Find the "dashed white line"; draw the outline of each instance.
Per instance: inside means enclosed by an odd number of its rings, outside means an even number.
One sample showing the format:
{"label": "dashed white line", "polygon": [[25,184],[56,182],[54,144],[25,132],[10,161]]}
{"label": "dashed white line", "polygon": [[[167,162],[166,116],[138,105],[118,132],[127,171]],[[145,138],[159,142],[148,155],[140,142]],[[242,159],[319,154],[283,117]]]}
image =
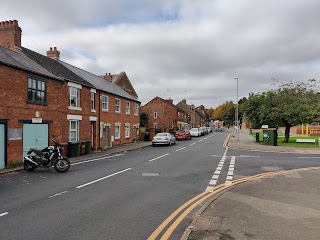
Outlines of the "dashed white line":
{"label": "dashed white line", "polygon": [[197,142],[202,142],[204,140],[200,140]]}
{"label": "dashed white line", "polygon": [[4,216],[8,214],[8,212],[3,212],[5,213],[1,213],[0,216],[0,217]]}
{"label": "dashed white line", "polygon": [[103,180],[119,174],[123,173],[132,169],[133,168],[128,168],[126,169],[125,169],[121,171],[115,173],[104,177],[98,179],[87,183],[76,187],[76,188],[80,189],[81,188],[92,184]]}
{"label": "dashed white line", "polygon": [[65,192],[58,193],[51,196],[48,197],[50,198],[62,195],[63,194],[69,192],[67,191],[63,191]]}
{"label": "dashed white line", "polygon": [[149,160],[151,162],[158,159],[166,156],[170,154],[168,153],[163,155],[162,155],[153,159]]}
{"label": "dashed white line", "polygon": [[176,152],[180,151],[186,148],[187,147],[182,147],[184,148],[177,149]]}
{"label": "dashed white line", "polygon": [[189,145],[190,146],[195,145],[197,143],[195,142]]}

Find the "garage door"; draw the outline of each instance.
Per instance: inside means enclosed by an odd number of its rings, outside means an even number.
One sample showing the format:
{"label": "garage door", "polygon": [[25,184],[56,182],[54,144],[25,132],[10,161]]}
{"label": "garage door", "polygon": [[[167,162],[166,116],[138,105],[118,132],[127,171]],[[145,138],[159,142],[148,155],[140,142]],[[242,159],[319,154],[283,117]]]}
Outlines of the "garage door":
{"label": "garage door", "polygon": [[26,156],[26,155],[30,148],[42,149],[48,146],[48,124],[24,124],[23,129],[23,157]]}
{"label": "garage door", "polygon": [[3,169],[5,166],[5,126],[4,124],[0,124],[0,169]]}

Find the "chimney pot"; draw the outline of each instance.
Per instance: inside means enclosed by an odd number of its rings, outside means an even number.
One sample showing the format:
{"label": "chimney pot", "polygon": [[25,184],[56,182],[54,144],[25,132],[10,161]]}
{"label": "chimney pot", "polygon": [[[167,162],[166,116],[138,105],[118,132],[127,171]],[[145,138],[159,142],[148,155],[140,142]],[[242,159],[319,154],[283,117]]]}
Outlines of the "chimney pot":
{"label": "chimney pot", "polygon": [[57,49],[57,47],[54,47],[54,51],[58,50]]}
{"label": "chimney pot", "polygon": [[11,19],[9,22],[10,25],[13,25],[13,21]]}
{"label": "chimney pot", "polygon": [[54,50],[52,49],[54,48],[50,47],[50,51]]}

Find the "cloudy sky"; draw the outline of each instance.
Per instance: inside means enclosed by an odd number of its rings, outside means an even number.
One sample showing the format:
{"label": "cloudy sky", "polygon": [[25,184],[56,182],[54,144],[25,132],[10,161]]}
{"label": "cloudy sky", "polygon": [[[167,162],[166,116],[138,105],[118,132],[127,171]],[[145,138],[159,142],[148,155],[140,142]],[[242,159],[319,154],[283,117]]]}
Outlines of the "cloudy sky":
{"label": "cloudy sky", "polygon": [[319,80],[320,68],[320,1],[316,0],[165,0],[111,0],[71,1],[11,0],[1,2],[0,21],[17,19],[23,32],[22,45],[30,49],[45,55],[49,47],[57,47],[61,54],[59,59],[98,75],[108,73],[117,74],[125,70],[143,105],[156,96],[173,99],[175,104],[186,97],[188,103],[214,108],[228,100],[236,101],[237,86],[235,78],[239,79],[238,95],[239,99],[251,92],[257,92],[269,89],[273,79],[284,81],[292,80],[303,81],[313,78]]}

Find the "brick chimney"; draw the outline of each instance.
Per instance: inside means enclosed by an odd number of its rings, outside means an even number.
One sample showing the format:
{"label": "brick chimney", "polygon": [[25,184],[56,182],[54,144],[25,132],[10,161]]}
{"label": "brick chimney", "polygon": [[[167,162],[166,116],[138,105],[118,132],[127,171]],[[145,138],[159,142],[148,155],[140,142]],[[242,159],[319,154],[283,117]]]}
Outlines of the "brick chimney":
{"label": "brick chimney", "polygon": [[55,60],[59,60],[60,56],[60,52],[57,50],[57,46],[56,48],[55,46],[53,50],[51,46],[49,51],[47,51],[47,57]]}
{"label": "brick chimney", "polygon": [[0,46],[11,49],[12,50],[20,50],[21,48],[21,37],[22,31],[20,27],[18,25],[18,21],[16,20],[12,20],[8,21],[4,21],[0,22]]}
{"label": "brick chimney", "polygon": [[172,100],[169,96],[169,99],[166,99],[167,102],[173,104],[173,98]]}
{"label": "brick chimney", "polygon": [[104,75],[104,79],[108,81],[112,82],[112,77],[111,73],[107,73]]}

